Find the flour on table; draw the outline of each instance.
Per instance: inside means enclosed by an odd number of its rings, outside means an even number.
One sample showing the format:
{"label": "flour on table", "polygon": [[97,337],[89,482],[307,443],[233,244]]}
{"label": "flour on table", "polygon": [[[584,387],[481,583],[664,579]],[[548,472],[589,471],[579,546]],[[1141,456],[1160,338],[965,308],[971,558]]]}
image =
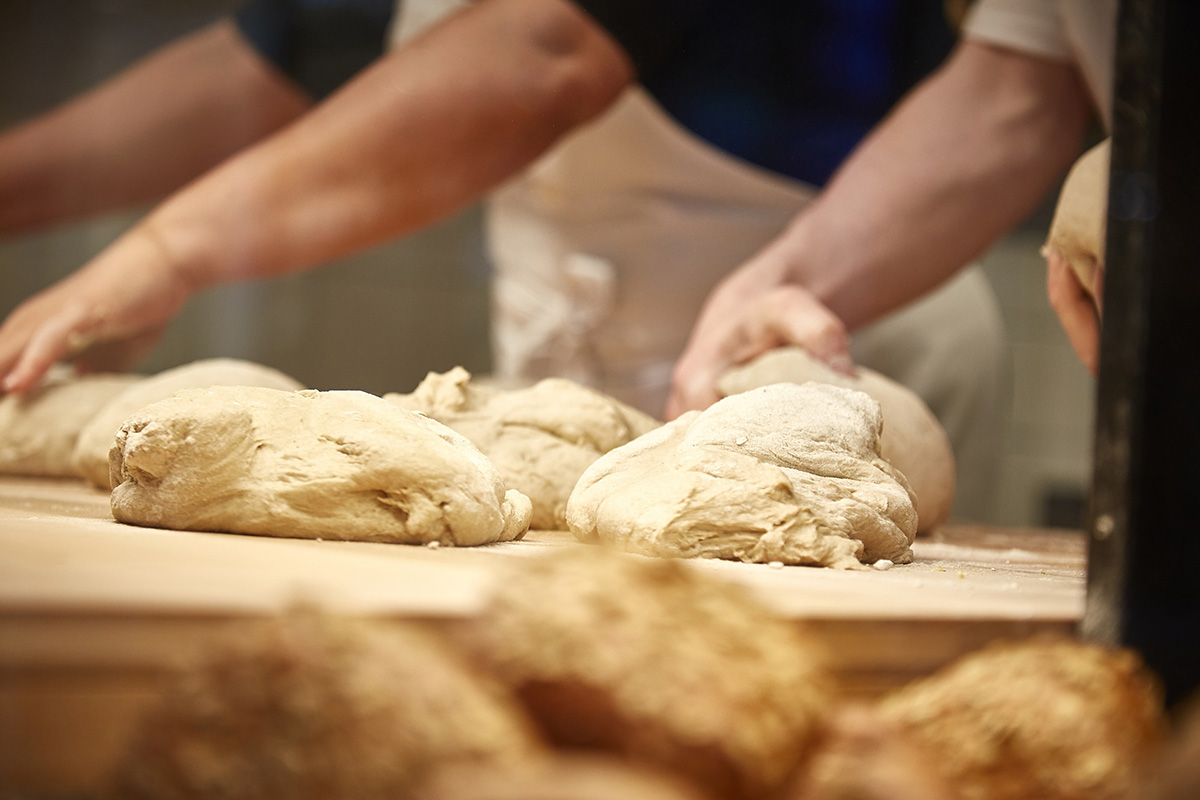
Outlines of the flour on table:
{"label": "flour on table", "polygon": [[597,460],[581,477],[567,505],[567,522],[572,533],[581,541],[607,543],[629,552],[666,557],[713,557],[766,563],[811,564],[854,569],[886,557],[896,563],[908,563],[918,520],[908,482],[879,452],[880,405],[865,393],[825,384],[773,384],[726,398],[702,412],[692,411]]}
{"label": "flour on table", "polygon": [[859,367],[853,377],[837,372],[799,347],[784,347],[768,351],[756,359],[727,371],[719,380],[718,387],[722,394],[728,396],[754,388],[781,382],[801,383],[812,381],[840,386],[865,392],[879,402],[883,418],[880,452],[907,480],[915,495],[915,503],[918,513],[918,532],[929,532],[948,519],[956,489],[955,460],[947,434],[923,400],[908,388],[870,369]]}
{"label": "flour on table", "polygon": [[70,457],[74,471],[99,488],[110,489],[109,466],[109,452],[118,429],[128,417],[145,406],[169,397],[177,390],[222,385],[237,385],[256,386],[290,391],[304,388],[299,382],[277,370],[250,362],[233,359],[217,358],[197,361],[165,371],[140,381],[109,399],[95,414],[80,433]]}
{"label": "flour on table", "polygon": [[101,374],[74,376],[68,367],[55,370],[40,386],[24,395],[9,394],[0,397],[0,472],[5,474],[50,477],[78,477],[79,473],[72,465],[72,453],[81,432],[99,409],[113,397],[142,380],[142,376],[123,374]]}
{"label": "flour on table", "polygon": [[213,387],[182,391],[138,411],[119,428],[111,453],[112,511],[118,521],[147,526],[291,537],[420,544],[473,545],[520,538],[527,530],[531,511],[528,497],[506,488],[492,464],[462,436],[430,419],[363,392],[288,392],[257,387]]}
{"label": "flour on table", "polygon": [[566,379],[548,378],[526,388],[504,390],[478,384],[462,366],[443,374],[430,373],[411,395],[385,394],[385,399],[410,409],[420,411],[457,431],[477,446],[493,463],[508,486],[528,495],[533,505],[532,528],[564,530],[566,502],[579,477],[599,456],[659,426],[661,422],[600,392]]}

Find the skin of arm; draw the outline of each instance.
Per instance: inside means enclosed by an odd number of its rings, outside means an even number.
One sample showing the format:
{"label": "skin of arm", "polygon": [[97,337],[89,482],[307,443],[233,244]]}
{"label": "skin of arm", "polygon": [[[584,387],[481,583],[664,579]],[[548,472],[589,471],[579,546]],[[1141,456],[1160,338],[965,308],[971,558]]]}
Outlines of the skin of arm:
{"label": "skin of arm", "polygon": [[0,235],[17,233],[160,199],[239,150],[286,125],[306,112],[313,103],[304,93],[266,62],[243,40],[230,20],[221,21],[165,46],[85,94],[0,135]]}
{"label": "skin of arm", "polygon": [[843,372],[850,369],[847,334],[935,288],[1024,218],[1078,155],[1090,111],[1086,93],[1075,67],[966,39],[942,67],[913,91],[847,159],[818,199],[776,239],[732,273],[710,295],[675,370],[667,417],[717,401],[716,380],[725,369],[779,345],[797,343]]}
{"label": "skin of arm", "polygon": [[167,200],[82,269],[19,306],[0,328],[0,373],[5,391],[26,392],[59,358],[74,357],[85,368],[125,368],[140,357],[193,292],[223,283],[265,278],[300,271],[426,226],[463,208],[541,155],[561,136],[605,110],[634,79],[633,64],[608,33],[569,0],[486,0],[463,10],[400,50],[390,53],[296,123],[225,162]]}

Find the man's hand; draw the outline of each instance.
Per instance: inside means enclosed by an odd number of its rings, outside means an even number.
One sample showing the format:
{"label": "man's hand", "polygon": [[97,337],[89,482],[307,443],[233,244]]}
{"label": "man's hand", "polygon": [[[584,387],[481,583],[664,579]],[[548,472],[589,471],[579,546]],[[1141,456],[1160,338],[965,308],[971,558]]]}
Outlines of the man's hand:
{"label": "man's hand", "polygon": [[22,303],[0,326],[0,391],[22,393],[36,386],[50,367],[60,360],[73,360],[80,371],[127,370],[155,346],[170,319],[178,312],[192,291],[186,279],[171,268],[169,258],[150,233],[142,228],[136,228],[124,237],[124,247],[109,249],[79,271]]}
{"label": "man's hand", "polygon": [[751,262],[717,287],[709,298],[693,330],[686,349],[675,367],[666,413],[670,420],[689,410],[705,408],[721,398],[716,385],[724,371],[776,347],[792,344],[803,346],[811,355],[839,371],[850,373],[854,367],[849,353],[847,331],[841,320],[812,294],[800,285],[783,280],[777,270]]}
{"label": "man's hand", "polygon": [[1051,248],[1046,251],[1048,269],[1047,280],[1047,295],[1078,357],[1093,375],[1097,375],[1099,362],[1100,315],[1103,279],[1103,268],[1098,266],[1095,276],[1094,296],[1084,285],[1065,257],[1057,250]]}

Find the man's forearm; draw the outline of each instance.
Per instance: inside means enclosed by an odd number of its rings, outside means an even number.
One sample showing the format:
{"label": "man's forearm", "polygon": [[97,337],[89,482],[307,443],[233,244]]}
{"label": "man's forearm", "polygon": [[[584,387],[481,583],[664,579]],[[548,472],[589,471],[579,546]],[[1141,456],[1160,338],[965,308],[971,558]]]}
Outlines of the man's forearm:
{"label": "man's forearm", "polygon": [[812,291],[853,330],[928,291],[983,251],[1028,214],[1078,154],[1089,111],[1085,91],[1073,67],[967,41],[941,70],[914,92],[851,156],[813,207],[801,215],[760,257]]}
{"label": "man's forearm", "polygon": [[261,59],[240,37],[231,22],[223,21],[168,45],[79,98],[0,135],[0,234],[12,233],[156,200],[175,190],[238,150],[287,124],[307,110],[312,101]]}
{"label": "man's forearm", "polygon": [[276,275],[306,268],[428,225],[469,204],[542,154],[558,138],[606,108],[634,76],[626,55],[603,30],[568,0],[486,0],[454,16],[408,46],[384,57],[295,125],[233,159],[163,205],[145,221],[195,286]]}

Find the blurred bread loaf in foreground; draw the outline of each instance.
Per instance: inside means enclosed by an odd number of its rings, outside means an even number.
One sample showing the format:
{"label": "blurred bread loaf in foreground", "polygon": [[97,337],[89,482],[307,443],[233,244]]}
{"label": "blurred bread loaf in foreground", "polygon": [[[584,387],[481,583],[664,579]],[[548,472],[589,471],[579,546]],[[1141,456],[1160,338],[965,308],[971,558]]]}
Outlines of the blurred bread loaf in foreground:
{"label": "blurred bread loaf in foreground", "polygon": [[418,630],[395,623],[372,623],[299,612],[251,627],[180,674],[158,705],[147,715],[112,780],[109,797],[127,800],[376,800],[409,797],[437,766],[454,762],[516,764],[542,750],[530,722],[504,691],[473,671],[454,652]]}
{"label": "blurred bread loaf in foreground", "polygon": [[520,565],[501,585],[489,609],[462,634],[463,645],[515,692],[554,744],[609,752],[686,776],[717,798],[751,798],[773,790],[786,780],[815,740],[832,700],[832,685],[816,647],[791,623],[771,616],[737,586],[708,577],[684,562],[625,555],[594,546],[564,548]]}
{"label": "blurred bread loaf in foreground", "polygon": [[967,800],[1120,800],[1129,796],[1160,746],[1166,726],[1160,689],[1137,655],[1129,650],[1112,650],[1065,638],[994,644],[966,656],[932,676],[901,689],[884,699],[879,709],[884,719],[917,746],[944,779],[952,798]]}

